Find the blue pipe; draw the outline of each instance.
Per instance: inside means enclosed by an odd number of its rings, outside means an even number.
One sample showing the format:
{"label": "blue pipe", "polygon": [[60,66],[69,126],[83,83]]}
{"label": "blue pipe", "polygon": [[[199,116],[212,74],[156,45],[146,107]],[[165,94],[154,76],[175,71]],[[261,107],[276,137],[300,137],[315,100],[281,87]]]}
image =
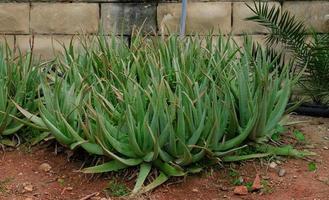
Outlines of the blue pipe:
{"label": "blue pipe", "polygon": [[185,34],[186,24],[187,8],[187,0],[182,0],[182,10],[180,24],[180,37],[183,37]]}

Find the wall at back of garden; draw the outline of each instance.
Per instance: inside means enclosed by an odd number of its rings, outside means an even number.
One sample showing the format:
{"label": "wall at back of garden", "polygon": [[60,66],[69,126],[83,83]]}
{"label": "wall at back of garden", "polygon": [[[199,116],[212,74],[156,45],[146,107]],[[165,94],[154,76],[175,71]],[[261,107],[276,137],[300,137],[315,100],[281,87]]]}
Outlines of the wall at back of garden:
{"label": "wall at back of garden", "polygon": [[[91,34],[97,34],[101,32],[108,34],[124,34],[127,38],[131,33],[134,25],[141,26],[143,23],[144,31],[157,34],[178,31],[181,12],[181,3],[176,1],[160,0],[161,1],[116,0],[7,0],[0,0],[0,31],[1,37],[0,41],[6,41],[12,47],[18,47],[24,51],[30,49],[32,40],[34,43],[33,47],[35,53],[48,58],[54,51],[57,52],[62,48],[60,44],[69,44],[72,37],[80,32]],[[233,34],[236,40],[241,39],[243,34],[252,34],[255,39],[262,42],[263,34],[267,31],[255,23],[243,21],[244,19],[252,14],[245,4],[247,2],[252,4],[252,1],[220,0],[188,0],[186,30],[186,34],[196,34],[205,35],[212,31],[215,35],[220,33],[227,34]],[[307,24],[313,26],[317,32],[329,32],[329,1],[302,1],[272,1],[270,2],[290,11]],[[31,39],[32,34],[34,39]]]}

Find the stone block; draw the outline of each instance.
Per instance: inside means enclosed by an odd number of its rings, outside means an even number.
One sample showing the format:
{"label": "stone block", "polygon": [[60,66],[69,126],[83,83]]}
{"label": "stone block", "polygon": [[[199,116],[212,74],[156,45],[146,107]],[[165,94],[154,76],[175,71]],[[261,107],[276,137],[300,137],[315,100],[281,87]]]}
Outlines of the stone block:
{"label": "stone block", "polygon": [[8,47],[12,48],[10,49],[14,48],[14,43],[15,39],[13,38],[16,36],[12,35],[0,35],[0,44],[3,48],[6,44],[7,42]]}
{"label": "stone block", "polygon": [[[233,5],[233,25],[232,30],[233,34],[241,34],[246,33],[250,34],[265,33],[267,32],[265,27],[262,26],[255,22],[245,20],[246,18],[254,15],[252,11],[250,9],[246,4],[247,4],[252,7],[254,7],[254,3],[252,2],[234,2]],[[270,2],[268,3],[271,9],[274,6],[279,7],[281,3],[275,2]]]}
{"label": "stone block", "polygon": [[327,1],[287,1],[283,3],[283,10],[287,10],[296,16],[299,20],[304,21],[307,26],[309,27],[313,27],[316,31],[321,32],[329,32],[329,2]]}
{"label": "stone block", "polygon": [[64,51],[63,45],[67,46],[71,43],[72,36],[65,36],[61,35],[51,36],[42,35],[34,36],[34,39],[32,36],[26,35],[19,35],[21,36],[16,36],[16,47],[20,49],[23,53],[26,52],[31,51],[31,47],[33,43],[33,50],[34,56],[39,57],[42,59],[49,59],[61,55]]}
{"label": "stone block", "polygon": [[105,3],[101,5],[101,16],[103,28],[105,33],[117,34],[130,35],[132,32],[134,27],[140,28],[141,27],[143,28],[143,32],[151,33],[156,31],[156,4],[148,3]]}
{"label": "stone block", "polygon": [[34,34],[35,33],[50,34],[54,33],[59,34],[75,34],[79,32],[90,33],[97,33],[98,29],[99,21],[99,9],[98,4],[94,3],[33,3],[31,10],[31,28]]}
{"label": "stone block", "polygon": [[25,3],[18,4],[16,3],[0,3],[0,33],[29,33],[29,4]]}
{"label": "stone block", "polygon": [[[98,45],[98,41],[95,35],[90,35],[52,35],[54,36],[48,35],[37,35],[33,37],[29,35],[17,35],[16,38],[16,47],[20,49],[22,52],[26,52],[31,51],[31,47],[33,43],[33,52],[35,56],[40,58],[43,60],[54,58],[56,56],[62,58],[64,51],[64,46],[68,47],[72,41],[74,48],[75,52],[78,53],[84,52],[84,47],[81,42],[86,45],[88,49],[92,48]],[[127,37],[121,38],[114,38],[121,42],[127,42]],[[104,36],[108,43],[112,42],[110,36]]]}
{"label": "stone block", "polygon": [[[193,34],[197,33],[203,35],[210,33],[212,31],[214,34],[223,33],[225,34],[231,32],[231,2],[192,2],[188,4],[187,9],[186,30],[186,34]],[[179,31],[180,20],[181,14],[181,3],[160,3],[158,7],[157,14],[157,20],[160,31],[163,34],[171,33]]]}
{"label": "stone block", "polygon": [[[266,39],[264,35],[254,35],[250,36],[253,42],[256,43],[257,43],[263,47],[267,46],[266,45]],[[232,38],[236,43],[239,47],[243,47],[245,36],[233,36]]]}

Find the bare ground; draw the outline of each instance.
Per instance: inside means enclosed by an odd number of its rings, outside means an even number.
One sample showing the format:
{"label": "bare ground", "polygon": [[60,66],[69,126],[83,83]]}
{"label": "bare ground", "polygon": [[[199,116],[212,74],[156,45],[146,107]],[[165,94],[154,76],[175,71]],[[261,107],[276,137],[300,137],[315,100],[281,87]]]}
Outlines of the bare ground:
{"label": "bare ground", "polygon": [[[279,158],[267,159],[257,159],[239,163],[227,164],[224,168],[217,166],[208,169],[201,174],[189,176],[184,179],[172,179],[151,193],[131,199],[172,200],[213,200],[217,199],[274,200],[329,200],[329,119],[298,116],[291,116],[292,120],[302,120],[307,122],[294,125],[285,137],[284,141],[291,143],[298,147],[308,148],[309,150],[317,153],[317,155],[307,159]],[[133,184],[133,179],[128,182],[128,177],[136,172],[103,175],[98,177],[83,174],[77,171],[84,165],[82,159],[68,159],[67,154],[63,153],[55,154],[53,146],[48,147],[38,146],[30,150],[22,147],[17,150],[1,152],[0,157],[0,200],[79,200],[83,198],[93,200],[100,199],[107,196],[104,190],[107,186],[109,181],[115,179],[124,183],[130,188]],[[233,193],[236,181],[243,178],[243,184],[252,183],[257,173],[261,176],[263,189],[240,196]],[[306,136],[306,143],[300,144],[291,136],[294,130],[300,130]],[[42,163],[48,163],[52,168],[48,171],[43,171],[38,168]],[[271,169],[268,164],[274,161],[278,163],[277,169]],[[310,163],[315,163],[316,170],[311,172],[309,168]],[[278,169],[283,169],[286,173],[282,176],[278,175]],[[120,199],[112,196],[111,199]]]}

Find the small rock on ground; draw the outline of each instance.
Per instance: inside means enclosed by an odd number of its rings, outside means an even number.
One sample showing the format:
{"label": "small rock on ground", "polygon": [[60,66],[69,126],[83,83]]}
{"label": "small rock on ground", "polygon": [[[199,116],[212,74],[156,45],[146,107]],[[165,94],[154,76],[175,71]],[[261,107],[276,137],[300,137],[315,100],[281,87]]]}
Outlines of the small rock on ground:
{"label": "small rock on ground", "polygon": [[247,195],[248,193],[248,188],[245,186],[236,186],[234,190],[234,194],[239,195]]}
{"label": "small rock on ground", "polygon": [[111,198],[99,197],[91,197],[90,200],[111,200]]}
{"label": "small rock on ground", "polygon": [[278,171],[278,176],[281,177],[285,176],[286,172],[286,170],[282,168],[281,167]]}
{"label": "small rock on ground", "polygon": [[42,163],[39,167],[38,169],[41,171],[47,172],[51,170],[52,167],[47,163]]}
{"label": "small rock on ground", "polygon": [[18,193],[23,194],[28,192],[32,192],[33,190],[34,189],[32,184],[28,182],[20,184],[19,184],[16,186],[17,190]]}
{"label": "small rock on ground", "polygon": [[191,192],[195,192],[195,193],[199,192],[199,190],[195,188],[191,190],[193,191]]}
{"label": "small rock on ground", "polygon": [[256,176],[253,182],[252,186],[252,190],[258,190],[262,188],[261,180],[259,174],[256,174]]}
{"label": "small rock on ground", "polygon": [[33,187],[32,184],[26,184],[28,185],[24,186],[24,190],[28,192],[32,192],[33,191]]}
{"label": "small rock on ground", "polygon": [[269,165],[270,168],[275,169],[277,167],[277,163],[273,162],[272,161]]}

